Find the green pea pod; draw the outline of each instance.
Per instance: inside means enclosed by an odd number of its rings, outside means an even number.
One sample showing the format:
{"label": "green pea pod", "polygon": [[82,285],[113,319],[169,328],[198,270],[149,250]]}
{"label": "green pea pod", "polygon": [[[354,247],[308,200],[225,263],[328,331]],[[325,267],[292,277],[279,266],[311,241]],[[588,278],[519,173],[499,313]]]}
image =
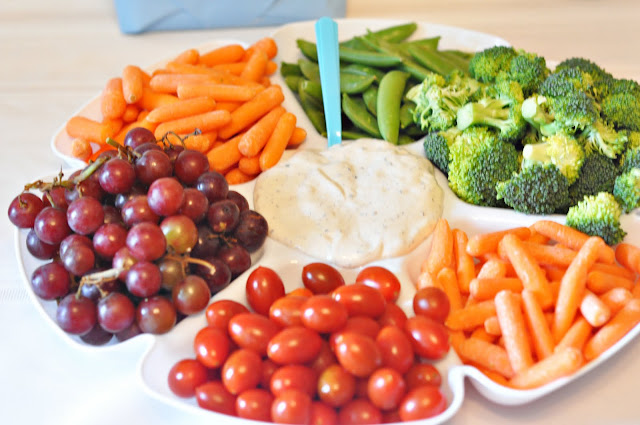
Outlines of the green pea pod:
{"label": "green pea pod", "polygon": [[412,143],[415,141],[412,137],[406,134],[402,133],[400,133],[398,139],[398,145],[404,145]]}
{"label": "green pea pod", "polygon": [[300,68],[297,64],[285,62],[281,62],[280,68],[280,72],[283,77],[292,76],[301,76],[302,74]]}
{"label": "green pea pod", "polygon": [[315,90],[311,87],[309,80],[301,79],[299,82],[297,93],[300,96],[301,102],[305,102],[312,105],[318,109],[323,110],[323,104],[321,98],[315,97]]}
{"label": "green pea pod", "polygon": [[382,53],[363,50],[358,50],[345,47],[341,47],[339,50],[339,56],[341,61],[379,67],[391,67],[401,63],[402,59],[396,56]]}
{"label": "green pea pod", "polygon": [[313,81],[302,79],[299,84],[299,88],[298,89],[300,93],[303,92],[316,99],[322,102],[322,91],[321,84]]}
{"label": "green pea pod", "polygon": [[452,71],[458,69],[458,66],[444,55],[440,54],[440,52],[434,49],[423,47],[412,46],[408,49],[413,59],[414,59],[421,65],[436,73],[443,75],[447,75]]}
{"label": "green pea pod", "polygon": [[419,138],[427,134],[427,131],[420,129],[420,127],[414,124],[409,126],[403,130],[403,134],[405,134],[415,139]]}
{"label": "green pea pod", "polygon": [[298,47],[304,56],[312,61],[317,62],[318,60],[318,56],[317,51],[316,44],[303,39],[296,39],[296,43]]}
{"label": "green pea pod", "polygon": [[400,107],[405,85],[409,77],[408,73],[396,70],[391,70],[383,78],[380,83],[377,99],[378,125],[381,134],[384,140],[388,141],[397,145],[400,126]]}
{"label": "green pea pod", "polygon": [[458,67],[458,69],[468,74],[469,72],[469,65],[471,58],[461,55],[462,52],[458,51],[448,50],[442,50],[444,51],[439,51],[443,56]]}
{"label": "green pea pod", "polygon": [[373,76],[365,76],[351,73],[347,72],[340,72],[340,90],[342,93],[353,94],[361,93],[368,89],[372,84],[376,78]]}
{"label": "green pea pod", "polygon": [[345,47],[359,50],[376,51],[364,43],[356,37],[355,37],[348,40],[339,43],[339,48]]}
{"label": "green pea pod", "polygon": [[370,137],[368,134],[354,130],[343,130],[342,133],[342,138],[346,140],[353,140]]}
{"label": "green pea pod", "polygon": [[365,132],[369,135],[378,138],[382,138],[375,118],[367,110],[362,99],[356,99],[351,97],[345,93],[342,97],[342,109],[344,113],[355,126]]}
{"label": "green pea pod", "polygon": [[345,71],[354,74],[362,75],[367,76],[375,76],[374,82],[379,82],[382,77],[384,76],[385,72],[370,66],[358,64],[353,63],[346,66],[342,67],[342,71]]}
{"label": "green pea pod", "polygon": [[378,51],[384,53],[397,56],[402,59],[402,63],[397,67],[401,70],[407,72],[415,79],[421,82],[432,72],[418,63],[410,56],[405,55],[398,45],[389,43],[383,40],[378,40],[367,36],[362,38],[363,42],[367,43]]}
{"label": "green pea pod", "polygon": [[381,40],[396,43],[403,41],[410,37],[417,29],[417,25],[414,21],[409,23],[393,26],[385,28],[375,31],[368,31],[368,34]]}
{"label": "green pea pod", "polygon": [[438,47],[441,36],[437,36],[433,37],[425,38],[415,40],[405,41],[399,44],[401,48],[407,48],[412,46],[423,47],[429,47],[427,48],[437,49]]}
{"label": "green pea pod", "polygon": [[300,76],[292,75],[291,75],[284,77],[284,79],[285,83],[289,89],[295,93],[298,93],[299,88],[299,84],[304,78]]}
{"label": "green pea pod", "polygon": [[318,64],[304,59],[298,59],[298,65],[300,68],[302,75],[307,79],[313,81],[320,82],[320,73]]}
{"label": "green pea pod", "polygon": [[413,123],[413,109],[414,105],[410,103],[403,103],[400,108],[400,129],[404,130],[406,128]]}
{"label": "green pea pod", "polygon": [[362,97],[365,104],[368,110],[375,116],[377,116],[377,104],[378,88],[375,86],[371,86],[363,93]]}
{"label": "green pea pod", "polygon": [[313,126],[320,135],[326,136],[326,124],[325,117],[323,109],[317,106],[317,99],[315,99],[304,92],[301,93],[300,98],[301,105],[305,113],[309,119]]}

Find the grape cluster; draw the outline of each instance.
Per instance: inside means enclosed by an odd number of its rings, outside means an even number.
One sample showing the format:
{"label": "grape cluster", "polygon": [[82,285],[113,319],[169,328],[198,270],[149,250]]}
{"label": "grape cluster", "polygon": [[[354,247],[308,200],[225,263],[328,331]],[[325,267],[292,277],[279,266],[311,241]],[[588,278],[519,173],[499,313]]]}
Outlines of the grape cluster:
{"label": "grape cluster", "polygon": [[[114,335],[119,342],[141,333],[163,333],[169,331],[182,317],[204,310],[210,298],[251,266],[251,254],[262,246],[267,236],[268,224],[260,214],[250,209],[246,197],[230,188],[223,175],[210,169],[207,157],[203,154],[163,140],[158,142],[150,131],[136,127],[127,134],[124,144],[102,153],[97,160],[65,179],[61,172],[52,182],[39,181],[25,186],[25,191],[12,200],[8,210],[9,219],[17,228],[29,229],[25,244],[31,255],[45,262],[32,273],[30,282],[34,293],[42,300],[57,300],[56,321],[62,329],[90,344],[99,345],[111,341]],[[32,192],[36,189],[43,193],[40,197]]]}

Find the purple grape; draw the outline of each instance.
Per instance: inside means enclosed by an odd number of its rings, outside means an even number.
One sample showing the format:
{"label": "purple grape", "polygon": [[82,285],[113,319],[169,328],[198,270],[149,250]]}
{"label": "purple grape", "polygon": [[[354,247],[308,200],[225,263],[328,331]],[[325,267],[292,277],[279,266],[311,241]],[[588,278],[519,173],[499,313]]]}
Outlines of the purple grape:
{"label": "purple grape", "polygon": [[149,206],[146,195],[136,195],[126,202],[123,206],[121,212],[122,218],[126,226],[130,227],[138,223],[147,222],[156,224],[159,222],[160,218]]}
{"label": "purple grape", "polygon": [[139,158],[135,161],[135,169],[138,180],[147,185],[149,185],[159,178],[171,176],[172,172],[172,166],[171,161],[166,153],[161,150],[148,150]]}
{"label": "purple grape", "polygon": [[35,219],[38,214],[45,206],[43,201],[37,196],[29,192],[25,192],[15,197],[9,205],[8,214],[9,218],[13,225],[19,228],[32,228],[34,225]]}
{"label": "purple grape", "polygon": [[66,211],[68,205],[65,194],[66,190],[64,187],[58,186],[49,190],[43,195],[42,199],[45,207],[50,206],[56,207]]}
{"label": "purple grape", "polygon": [[94,302],[87,298],[81,296],[79,297],[74,293],[70,293],[63,298],[58,305],[56,313],[56,320],[58,324],[65,332],[76,335],[84,335],[91,331],[97,322],[96,306]]}
{"label": "purple grape", "polygon": [[[92,176],[78,183],[71,189],[67,189],[65,192],[65,199],[68,204],[70,204],[75,200],[81,197],[92,197],[100,201],[102,201],[105,195],[105,193],[100,184],[97,178],[93,178],[93,174]],[[70,181],[79,174],[83,170],[78,170],[72,174],[69,178]]]}
{"label": "purple grape", "polygon": [[191,252],[191,255],[197,258],[201,258],[214,257],[221,245],[221,240],[220,235],[214,233],[209,225],[204,223],[197,226],[198,234],[198,240]]}
{"label": "purple grape", "polygon": [[214,171],[209,171],[200,175],[196,180],[195,187],[203,193],[211,203],[221,200],[226,199],[229,189],[228,183],[221,173]]}
{"label": "purple grape", "polygon": [[64,296],[69,292],[71,284],[71,278],[68,272],[63,265],[55,261],[40,266],[34,270],[31,276],[31,286],[35,294],[40,298],[46,300],[53,300]]}
{"label": "purple grape", "polygon": [[238,207],[240,211],[241,212],[242,212],[249,209],[249,204],[247,199],[240,193],[234,190],[229,190],[228,194],[227,195],[227,199],[228,199],[234,202]]}
{"label": "purple grape", "polygon": [[209,162],[205,154],[192,150],[183,150],[177,157],[174,164],[174,174],[182,183],[188,186],[191,186],[196,183],[198,177],[209,170]]}
{"label": "purple grape", "polygon": [[155,142],[146,142],[136,147],[134,150],[135,153],[141,155],[150,150],[162,150],[162,147]]}
{"label": "purple grape", "polygon": [[227,264],[220,259],[214,257],[202,258],[210,266],[204,266],[200,264],[193,266],[194,273],[203,278],[206,282],[212,294],[219,292],[231,282],[232,276],[231,270]]}
{"label": "purple grape", "polygon": [[67,221],[71,229],[75,232],[82,235],[88,235],[96,231],[104,222],[104,210],[102,205],[97,199],[90,197],[82,197],[73,201],[69,206],[67,210]]}
{"label": "purple grape", "polygon": [[108,205],[103,205],[104,215],[104,219],[103,224],[117,224],[124,225],[123,219],[119,209],[114,206]]}
{"label": "purple grape", "polygon": [[240,214],[239,223],[235,229],[233,235],[237,242],[246,249],[250,253],[257,251],[264,243],[268,234],[268,224],[265,218],[260,214],[253,210],[246,210]]}
{"label": "purple grape", "polygon": [[126,275],[128,274],[128,270],[135,264],[139,261],[132,255],[130,250],[125,246],[118,250],[115,254],[112,261],[112,267],[118,269],[123,269],[123,271],[119,274],[118,279],[123,282],[126,281]]}
{"label": "purple grape", "polygon": [[102,165],[100,169],[99,182],[104,191],[111,194],[116,194],[128,192],[132,187],[135,181],[136,175],[134,167],[131,163],[124,159],[115,157],[111,159]]}
{"label": "purple grape", "polygon": [[207,212],[207,220],[213,231],[217,233],[228,233],[234,230],[234,228],[238,225],[240,214],[237,204],[230,200],[224,200],[215,202],[210,205]]}
{"label": "purple grape", "polygon": [[147,193],[147,201],[152,211],[161,216],[167,216],[174,215],[179,209],[183,201],[184,188],[178,180],[172,177],[159,178],[151,184]]}
{"label": "purple grape", "polygon": [[116,338],[119,342],[122,342],[134,337],[142,333],[142,332],[137,323],[134,321],[129,327],[115,334]]}
{"label": "purple grape", "polygon": [[176,323],[177,319],[177,312],[172,302],[168,299],[162,296],[156,296],[142,300],[137,307],[136,316],[137,323],[141,331],[145,333],[158,334],[162,334],[171,330]]}
{"label": "purple grape", "polygon": [[143,222],[135,225],[130,229],[127,235],[126,244],[133,256],[141,261],[154,261],[161,257],[166,252],[166,239],[160,227],[155,224],[147,222]]}
{"label": "purple grape", "polygon": [[77,243],[82,244],[86,246],[91,248],[93,245],[92,241],[86,236],[72,233],[66,237],[60,244],[59,253],[60,256],[64,255],[64,254],[69,247]]}
{"label": "purple grape", "polygon": [[54,207],[49,206],[42,209],[35,218],[34,227],[36,234],[41,241],[51,244],[58,244],[67,236],[72,232],[67,222],[67,217],[64,210]]}
{"label": "purple grape", "polygon": [[80,336],[80,339],[84,342],[90,345],[98,346],[105,345],[113,339],[113,334],[105,330],[97,324],[86,334]]}
{"label": "purple grape", "polygon": [[121,224],[102,224],[96,231],[93,237],[93,247],[97,255],[104,259],[111,260],[117,251],[126,245],[127,230]]}
{"label": "purple grape", "polygon": [[95,254],[93,249],[82,244],[73,244],[66,249],[64,255],[61,256],[61,260],[65,268],[72,274],[76,276],[82,276],[94,268],[95,264]]}
{"label": "purple grape", "polygon": [[158,262],[158,266],[162,275],[162,288],[170,290],[179,282],[184,279],[185,275],[184,267],[181,262],[176,260],[167,258],[163,258]]}
{"label": "purple grape", "polygon": [[142,127],[135,127],[128,131],[124,139],[124,145],[131,148],[135,150],[141,144],[150,142],[155,144],[156,140],[154,134],[149,129]]}
{"label": "purple grape", "polygon": [[225,263],[226,263],[230,270],[232,275],[232,279],[234,279],[247,270],[248,270],[251,265],[251,258],[249,252],[243,247],[239,245],[233,244],[231,245],[222,246],[218,251],[218,257]]}
{"label": "purple grape", "polygon": [[130,268],[126,278],[126,285],[129,292],[135,296],[140,297],[148,297],[154,295],[160,290],[162,282],[162,275],[157,265],[146,261],[140,261]]}
{"label": "purple grape", "polygon": [[178,212],[179,213],[187,216],[197,223],[204,219],[208,209],[209,203],[205,195],[195,188],[185,188],[183,194],[183,201]]}
{"label": "purple grape", "polygon": [[30,229],[27,235],[26,240],[26,247],[30,254],[36,258],[43,260],[52,259],[56,254],[59,248],[59,245],[54,245],[43,242],[38,238],[34,230]]}
{"label": "purple grape", "polygon": [[202,311],[207,306],[211,296],[211,292],[208,285],[204,279],[196,275],[189,275],[183,280],[173,287],[172,292],[172,299],[177,311],[183,314],[188,315]]}
{"label": "purple grape", "polygon": [[159,224],[165,237],[168,248],[178,254],[183,254],[190,251],[198,241],[198,233],[195,223],[188,217],[184,215],[172,215],[174,216],[167,217]]}
{"label": "purple grape", "polygon": [[135,306],[131,300],[124,294],[118,292],[114,292],[99,300],[97,304],[97,320],[101,327],[108,332],[115,333],[123,331],[131,326],[135,319]]}

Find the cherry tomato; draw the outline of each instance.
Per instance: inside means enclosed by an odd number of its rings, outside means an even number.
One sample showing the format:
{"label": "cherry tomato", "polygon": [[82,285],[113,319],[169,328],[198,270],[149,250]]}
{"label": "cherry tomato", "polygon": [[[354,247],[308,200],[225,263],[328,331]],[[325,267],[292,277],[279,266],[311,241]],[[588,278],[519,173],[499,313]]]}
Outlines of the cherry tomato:
{"label": "cherry tomato", "polygon": [[273,322],[266,317],[255,313],[243,313],[233,316],[229,322],[228,331],[231,338],[237,345],[243,348],[251,349],[261,355],[266,355],[268,345],[269,341],[280,329],[277,324]]}
{"label": "cherry tomato", "polygon": [[373,405],[370,401],[363,399],[355,399],[350,402],[341,408],[338,417],[338,423],[343,425],[381,424],[382,420],[382,414],[378,408]]}
{"label": "cherry tomato", "polygon": [[425,316],[441,323],[444,323],[450,311],[450,303],[447,295],[442,289],[435,287],[425,287],[418,290],[414,296],[413,301],[413,309],[415,314]]}
{"label": "cherry tomato", "polygon": [[262,373],[260,383],[259,385],[264,389],[270,389],[270,384],[272,376],[275,372],[280,366],[268,358],[263,360],[262,365]]}
{"label": "cherry tomato", "polygon": [[267,350],[267,354],[270,359],[279,364],[298,364],[310,362],[318,355],[322,346],[322,339],[316,331],[300,326],[293,326],[284,329],[271,338],[268,344]]}
{"label": "cherry tomato", "polygon": [[304,325],[309,328],[321,333],[328,333],[337,331],[344,327],[348,318],[348,312],[344,305],[327,295],[317,295],[308,298],[301,308],[302,314],[301,318]]}
{"label": "cherry tomato", "polygon": [[405,329],[413,346],[415,353],[425,358],[435,360],[443,358],[449,350],[449,336],[447,328],[442,324],[431,319],[425,316],[415,316],[408,319],[406,324]]}
{"label": "cherry tomato", "polygon": [[446,408],[446,399],[438,387],[429,385],[415,388],[408,393],[403,399],[399,409],[400,418],[404,421],[410,421],[430,418],[443,412]]}
{"label": "cherry tomato", "polygon": [[244,313],[249,313],[248,308],[242,304],[232,300],[219,300],[210,304],[206,309],[205,313],[207,322],[210,326],[221,329],[227,332],[229,320],[237,314]]}
{"label": "cherry tomato", "polygon": [[337,425],[337,414],[335,410],[329,406],[322,402],[314,401],[316,402],[312,402],[311,409],[310,425]]}
{"label": "cherry tomato", "polygon": [[236,399],[236,413],[238,417],[260,421],[269,422],[271,421],[271,407],[274,397],[269,391],[257,388],[247,390],[238,395]]}
{"label": "cherry tomato", "polygon": [[318,262],[305,265],[302,272],[302,281],[305,287],[315,294],[327,294],[329,293],[338,287],[345,285],[344,279],[338,270],[328,264]]}
{"label": "cherry tomato", "polygon": [[336,346],[335,353],[339,363],[349,372],[358,377],[364,377],[368,376],[377,368],[382,364],[382,360],[380,351],[374,340],[368,336],[348,331],[350,332],[342,332],[340,337],[336,342]]}
{"label": "cherry tomato", "polygon": [[274,399],[271,410],[271,418],[274,423],[287,424],[305,424],[309,423],[311,415],[311,398],[303,392],[293,389],[285,391]]}
{"label": "cherry tomato", "polygon": [[431,363],[414,363],[404,376],[407,386],[409,390],[426,385],[431,385],[439,388],[442,382],[441,375],[438,370]]}
{"label": "cherry tomato", "polygon": [[310,297],[314,295],[312,291],[305,287],[301,287],[295,289],[288,293],[287,292],[287,296],[291,296]]}
{"label": "cherry tomato", "polygon": [[319,398],[325,403],[330,406],[337,407],[341,406],[352,400],[355,394],[356,386],[356,381],[353,375],[340,365],[334,364],[325,369],[318,378],[317,383],[317,390]]}
{"label": "cherry tomato", "polygon": [[226,360],[229,354],[230,348],[230,341],[226,333],[218,328],[210,327],[204,327],[196,335],[194,339],[194,349],[196,357],[204,366],[211,368],[216,368],[222,365]]}
{"label": "cherry tomato", "polygon": [[196,387],[205,383],[208,379],[208,369],[201,363],[194,359],[184,359],[177,362],[171,369],[168,376],[168,383],[169,387],[174,394],[180,397],[194,397]]}
{"label": "cherry tomato", "polygon": [[406,392],[406,384],[401,374],[397,370],[390,368],[384,367],[377,370],[369,377],[368,384],[368,398],[375,406],[382,410],[390,410],[398,407]]}
{"label": "cherry tomato", "polygon": [[346,307],[350,316],[356,316],[361,315],[376,318],[380,316],[384,313],[386,301],[380,292],[372,287],[360,284],[354,284],[337,287],[332,293],[332,297]]}
{"label": "cherry tomato", "polygon": [[403,330],[395,326],[385,326],[378,334],[376,338],[376,343],[380,349],[383,365],[392,368],[402,374],[408,371],[414,362],[414,351],[410,341]]}
{"label": "cherry tomato", "polygon": [[375,339],[380,329],[380,326],[377,321],[370,317],[364,316],[356,316],[348,318],[344,327],[337,332],[332,333],[330,337],[330,343],[335,352],[335,343],[343,332],[351,331],[368,336]]}
{"label": "cherry tomato", "polygon": [[397,304],[393,303],[387,303],[385,307],[384,313],[378,318],[378,322],[382,328],[389,325],[396,326],[402,329],[404,328],[407,318],[406,314]]}
{"label": "cherry tomato", "polygon": [[382,412],[382,423],[388,424],[393,423],[398,423],[402,421],[400,417],[399,413],[397,409],[396,409],[391,410]]}
{"label": "cherry tomato", "polygon": [[247,349],[239,349],[230,354],[223,366],[221,375],[223,383],[229,392],[236,395],[249,389],[256,388],[259,383],[262,376],[262,361],[259,355],[254,351]]}
{"label": "cherry tomato", "polygon": [[209,381],[197,387],[195,391],[196,399],[199,406],[205,409],[229,415],[235,415],[235,407],[236,397],[227,391],[224,385],[221,381]]}
{"label": "cherry tomato", "polygon": [[317,375],[311,368],[301,365],[286,365],[275,370],[271,378],[270,387],[271,392],[274,396],[278,396],[287,389],[295,389],[303,392],[307,394],[312,398],[316,395],[316,386],[315,384]]}
{"label": "cherry tomato", "polygon": [[248,303],[254,311],[265,316],[269,315],[269,309],[274,301],[284,296],[285,292],[284,284],[278,274],[273,270],[266,267],[260,266],[251,272],[247,279],[246,286],[246,295]]}
{"label": "cherry tomato", "polygon": [[329,343],[323,339],[322,344],[320,351],[314,360],[310,363],[310,367],[318,374],[322,373],[326,368],[333,364],[337,364],[337,360],[333,351]]}
{"label": "cherry tomato", "polygon": [[384,267],[376,266],[369,266],[361,270],[356,277],[356,284],[363,284],[374,288],[381,292],[381,293],[387,302],[395,302],[400,294],[401,285],[396,275]]}
{"label": "cherry tomato", "polygon": [[270,319],[282,327],[291,326],[302,326],[301,314],[302,310],[301,307],[308,298],[299,296],[287,295],[289,296],[282,297],[275,301],[270,307],[269,314]]}

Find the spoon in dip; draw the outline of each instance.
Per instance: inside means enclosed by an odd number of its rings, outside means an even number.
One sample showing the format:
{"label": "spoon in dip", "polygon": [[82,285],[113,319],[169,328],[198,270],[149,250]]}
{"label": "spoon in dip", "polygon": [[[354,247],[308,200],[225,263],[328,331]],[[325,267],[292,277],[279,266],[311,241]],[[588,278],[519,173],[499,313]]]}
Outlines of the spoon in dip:
{"label": "spoon in dip", "polygon": [[329,147],[341,143],[342,136],[341,117],[340,90],[339,55],[339,50],[337,27],[337,23],[329,17],[322,17],[316,22],[315,27],[317,43],[318,62],[319,64],[322,94]]}

